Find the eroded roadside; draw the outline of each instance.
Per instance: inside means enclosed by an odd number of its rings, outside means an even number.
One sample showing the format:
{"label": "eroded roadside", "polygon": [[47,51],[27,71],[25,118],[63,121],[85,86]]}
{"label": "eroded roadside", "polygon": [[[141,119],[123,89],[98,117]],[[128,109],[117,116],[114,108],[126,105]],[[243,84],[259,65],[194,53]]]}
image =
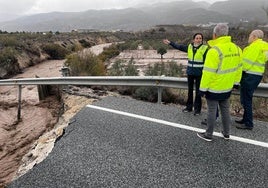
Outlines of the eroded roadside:
{"label": "eroded roadside", "polygon": [[[63,134],[63,130],[67,126],[70,119],[82,108],[86,105],[91,103],[98,98],[98,94],[93,98],[64,94],[61,97],[62,101],[59,101],[57,96],[52,96],[48,97],[43,101],[39,101],[37,86],[22,86],[22,100],[21,121],[17,123],[17,106],[18,88],[11,86],[0,86],[0,168],[0,187],[3,187],[14,179],[25,173],[35,165],[43,160],[50,152],[54,146],[55,140]],[[32,67],[24,69],[23,73],[12,78],[34,78],[35,76],[44,77],[61,77],[61,69],[63,66],[65,60],[54,60],[50,61],[45,61]],[[96,47],[91,51],[99,53],[107,45],[101,45]],[[89,89],[87,93],[91,92]]]}

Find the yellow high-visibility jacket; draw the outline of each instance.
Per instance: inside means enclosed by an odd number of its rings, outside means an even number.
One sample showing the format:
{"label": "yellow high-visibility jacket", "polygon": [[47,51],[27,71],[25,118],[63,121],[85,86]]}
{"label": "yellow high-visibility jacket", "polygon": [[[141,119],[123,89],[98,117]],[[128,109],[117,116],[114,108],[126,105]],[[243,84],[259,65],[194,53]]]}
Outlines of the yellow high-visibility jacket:
{"label": "yellow high-visibility jacket", "polygon": [[209,46],[211,47],[208,52],[206,58],[204,65],[202,77],[200,87],[200,91],[206,92],[206,98],[218,100],[222,100],[226,99],[230,97],[233,86],[234,85],[239,83],[241,79],[242,73],[242,63],[241,65],[242,50],[235,44],[231,40],[231,36],[224,36],[216,39],[208,41]]}
{"label": "yellow high-visibility jacket", "polygon": [[187,71],[187,75],[201,76],[202,75],[202,71],[206,54],[208,49],[208,46],[203,44],[197,47],[195,53],[194,50],[193,44],[189,44],[188,47],[187,54],[188,52],[188,60]]}
{"label": "yellow high-visibility jacket", "polygon": [[243,50],[242,61],[243,71],[244,71],[249,74],[253,74],[262,76],[265,70],[265,64],[268,60],[268,43],[262,40],[262,39],[258,39],[254,41],[248,46]]}

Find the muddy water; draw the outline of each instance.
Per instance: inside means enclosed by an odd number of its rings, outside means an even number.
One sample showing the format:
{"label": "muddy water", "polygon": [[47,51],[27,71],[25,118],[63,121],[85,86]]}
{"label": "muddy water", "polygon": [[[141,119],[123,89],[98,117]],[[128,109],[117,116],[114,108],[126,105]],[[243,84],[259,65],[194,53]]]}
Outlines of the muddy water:
{"label": "muddy water", "polygon": [[[57,112],[59,108],[59,103],[57,103],[55,97],[49,97],[44,101],[39,101],[38,97],[37,86],[22,86],[22,108],[21,113],[22,121],[17,122],[17,112],[18,88],[13,86],[0,86],[0,187],[2,187],[11,181],[16,175],[17,171],[23,162],[22,159],[24,155],[33,149],[33,145],[40,137],[53,128],[53,126],[57,123],[58,117]],[[35,78],[36,76],[41,77],[61,77],[61,69],[63,66],[65,60],[50,60],[25,69],[22,74],[17,75],[12,78]],[[90,51],[97,54],[101,53],[104,47],[111,45],[111,43],[98,45],[84,51],[86,52]],[[71,110],[70,114],[65,114],[66,118],[79,110],[81,106],[77,107],[75,104],[71,104],[76,108]],[[88,104],[88,101],[80,101],[81,104]],[[71,101],[75,101],[78,99],[74,99]]]}
{"label": "muddy water", "polygon": [[[51,109],[57,108],[55,101],[54,97],[48,98],[46,102],[39,102],[37,88],[36,86],[23,86],[22,91],[22,108],[21,113],[22,121],[16,124],[17,118],[17,110],[18,88],[13,86],[0,86],[0,127],[0,187],[11,180],[15,173],[21,163],[22,156],[30,149],[33,142],[56,123],[57,118]],[[62,60],[58,60],[56,61],[46,61],[33,67],[25,69],[23,73],[16,76],[13,78],[34,78],[36,75],[40,77],[56,77],[61,76],[61,72],[59,71],[63,65],[64,61]]]}

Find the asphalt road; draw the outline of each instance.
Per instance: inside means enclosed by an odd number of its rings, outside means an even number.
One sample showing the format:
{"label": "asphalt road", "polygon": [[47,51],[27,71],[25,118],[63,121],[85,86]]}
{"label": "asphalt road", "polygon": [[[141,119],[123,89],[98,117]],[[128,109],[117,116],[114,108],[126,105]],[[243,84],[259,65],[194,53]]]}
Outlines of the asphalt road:
{"label": "asphalt road", "polygon": [[70,122],[69,126],[65,130],[65,134],[57,141],[53,150],[46,159],[20,178],[12,182],[8,187],[24,188],[31,187],[46,188],[89,187],[161,187],[206,188],[210,187],[263,188],[268,187],[268,127],[267,122],[255,121],[255,127],[252,131],[248,130],[238,130],[232,124],[231,131],[231,139],[227,141],[220,137],[221,127],[220,121],[215,127],[215,134],[212,142],[206,142],[197,137],[196,132],[206,129],[200,122],[206,116],[205,111],[199,116],[183,113],[176,106],[155,104],[122,97],[107,97],[82,109]]}

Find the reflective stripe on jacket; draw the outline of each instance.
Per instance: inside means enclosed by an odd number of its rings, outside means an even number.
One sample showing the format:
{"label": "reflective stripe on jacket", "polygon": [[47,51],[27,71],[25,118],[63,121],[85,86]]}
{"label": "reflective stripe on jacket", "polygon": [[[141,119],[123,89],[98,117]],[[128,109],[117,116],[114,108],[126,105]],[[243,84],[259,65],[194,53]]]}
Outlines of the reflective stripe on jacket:
{"label": "reflective stripe on jacket", "polygon": [[200,76],[202,75],[202,71],[204,64],[204,60],[208,47],[208,46],[203,44],[195,48],[191,43],[190,45],[189,43],[187,52],[188,56],[187,74],[188,75]]}
{"label": "reflective stripe on jacket", "polygon": [[243,71],[244,71],[249,74],[253,74],[262,76],[265,70],[265,63],[267,62],[268,58],[268,43],[264,41],[261,39],[257,39],[257,40],[253,42],[243,50],[242,61]]}
{"label": "reflective stripe on jacket", "polygon": [[206,97],[212,99],[219,100],[223,100],[229,98],[234,84],[238,84],[240,81],[242,73],[242,63],[241,65],[242,50],[236,45],[232,42],[230,36],[224,36],[218,38],[214,40],[208,41],[208,44],[212,47],[208,51],[203,70],[203,73],[200,86],[200,91],[207,92]]}

